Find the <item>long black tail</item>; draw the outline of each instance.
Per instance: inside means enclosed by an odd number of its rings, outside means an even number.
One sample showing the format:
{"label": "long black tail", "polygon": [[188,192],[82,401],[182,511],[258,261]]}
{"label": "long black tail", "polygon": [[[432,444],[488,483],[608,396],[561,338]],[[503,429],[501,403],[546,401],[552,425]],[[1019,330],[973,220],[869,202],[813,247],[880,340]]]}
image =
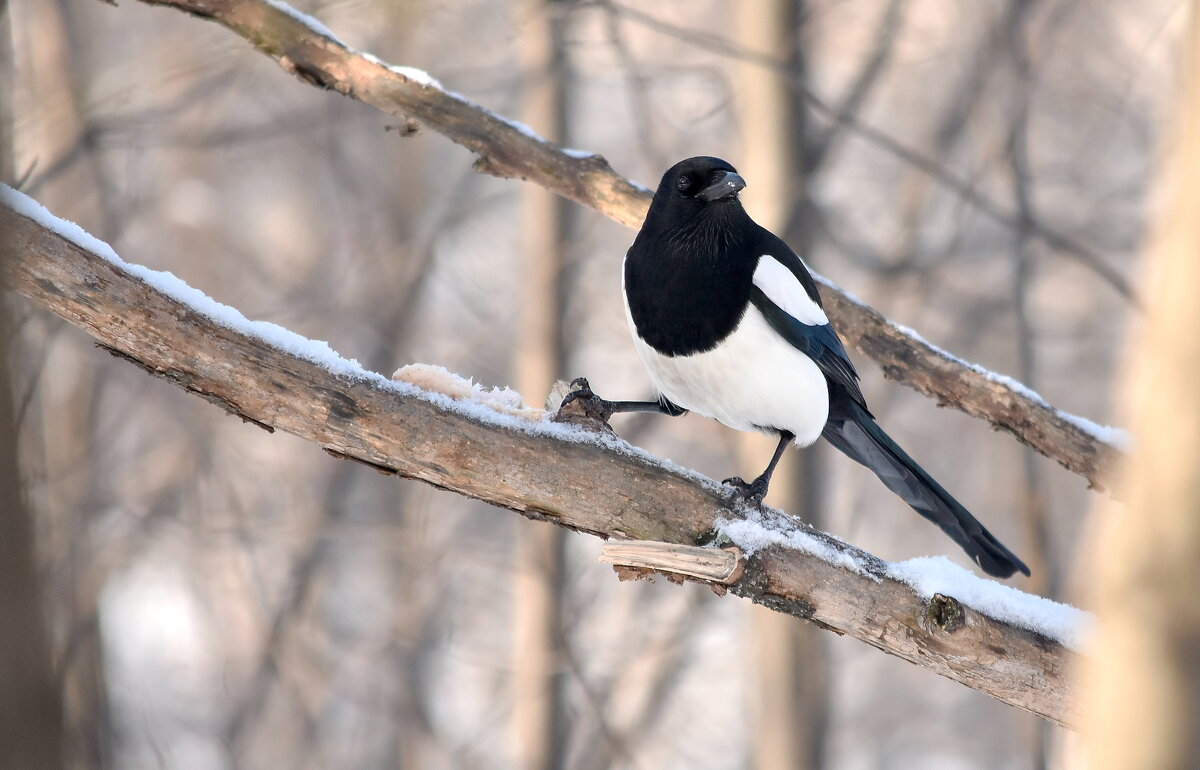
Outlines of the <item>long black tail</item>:
{"label": "long black tail", "polygon": [[1017,570],[1029,576],[1030,569],[1002,544],[976,519],[887,435],[863,407],[834,388],[830,390],[830,416],[822,435],[837,449],[874,472],[886,486],[920,514],[937,525],[969,555],[988,574],[1002,578],[1010,577]]}

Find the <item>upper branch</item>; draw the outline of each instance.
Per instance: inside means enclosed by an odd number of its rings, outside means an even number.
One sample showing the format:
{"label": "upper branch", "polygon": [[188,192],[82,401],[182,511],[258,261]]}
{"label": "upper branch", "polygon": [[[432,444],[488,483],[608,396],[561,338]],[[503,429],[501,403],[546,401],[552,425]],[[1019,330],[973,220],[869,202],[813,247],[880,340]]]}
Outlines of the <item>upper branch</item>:
{"label": "upper branch", "polygon": [[[592,440],[548,422],[493,418],[480,409],[455,408],[451,401],[392,383],[341,360],[340,372],[280,349],[253,335],[253,325],[232,323],[235,311],[221,306],[221,324],[201,304],[184,304],[132,274],[163,277],[94,252],[12,209],[0,204],[0,282],[81,328],[114,353],[262,428],[283,430],[319,445],[330,453],[563,526],[607,538],[631,538],[690,545],[707,538],[725,520],[742,518],[721,486],[657,462],[614,441]],[[1075,656],[1057,641],[988,616],[952,598],[934,596],[930,603],[891,575],[885,562],[821,533],[806,530],[807,541],[834,558],[826,560],[780,544],[763,549],[746,560],[741,571],[717,582],[738,594],[844,634],[1060,724],[1069,723],[1075,688],[1069,672]]]}
{"label": "upper branch", "polygon": [[[220,22],[306,82],[343,93],[392,115],[415,117],[477,155],[476,169],[493,175],[525,179],[593,209],[629,227],[639,227],[649,204],[650,192],[614,172],[603,157],[562,148],[448,90],[419,70],[388,66],[372,56],[351,49],[302,17],[262,0],[142,0],[150,4],[167,5]],[[887,376],[939,401],[985,420],[1088,480],[1092,488],[1108,489],[1121,451],[1069,419],[1023,387],[992,376],[925,342],[826,281],[821,287],[831,318],[848,345],[878,362]]]}

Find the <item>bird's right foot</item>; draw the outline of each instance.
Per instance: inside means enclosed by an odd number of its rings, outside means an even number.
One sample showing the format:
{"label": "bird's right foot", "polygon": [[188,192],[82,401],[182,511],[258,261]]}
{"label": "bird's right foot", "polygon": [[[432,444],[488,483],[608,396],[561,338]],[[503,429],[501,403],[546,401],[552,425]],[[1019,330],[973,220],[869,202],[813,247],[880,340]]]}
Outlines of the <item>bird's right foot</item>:
{"label": "bird's right foot", "polygon": [[586,378],[578,377],[570,383],[571,390],[563,399],[558,410],[552,418],[555,422],[566,422],[579,424],[585,421],[599,423],[611,433],[608,420],[615,411],[613,402],[601,398],[593,392]]}
{"label": "bird's right foot", "polygon": [[748,504],[761,507],[764,498],[768,488],[769,479],[761,477],[749,483],[736,476],[722,480],[724,485],[732,487],[736,496],[740,497]]}

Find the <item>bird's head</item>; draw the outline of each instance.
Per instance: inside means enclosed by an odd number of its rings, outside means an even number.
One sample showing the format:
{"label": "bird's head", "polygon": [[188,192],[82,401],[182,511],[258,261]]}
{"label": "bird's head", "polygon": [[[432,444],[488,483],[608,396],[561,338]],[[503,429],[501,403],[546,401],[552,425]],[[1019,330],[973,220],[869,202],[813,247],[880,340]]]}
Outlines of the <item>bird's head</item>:
{"label": "bird's head", "polygon": [[707,156],[697,156],[676,163],[664,175],[654,196],[652,209],[684,215],[726,205],[737,201],[739,192],[747,185],[743,179],[729,163],[719,158]]}

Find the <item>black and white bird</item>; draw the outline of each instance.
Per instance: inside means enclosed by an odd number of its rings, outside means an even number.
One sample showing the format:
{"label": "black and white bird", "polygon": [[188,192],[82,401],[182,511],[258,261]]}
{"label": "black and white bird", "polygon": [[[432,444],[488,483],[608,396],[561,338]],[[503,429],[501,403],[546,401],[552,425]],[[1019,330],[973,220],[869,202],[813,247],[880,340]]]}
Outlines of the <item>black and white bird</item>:
{"label": "black and white bird", "polygon": [[563,404],[580,397],[604,404],[600,412],[654,411],[676,416],[690,411],[716,419],[731,428],[779,436],[779,443],[767,468],[751,483],[735,478],[725,480],[750,502],[760,503],[787,443],[808,446],[821,437],[875,473],[887,487],[953,539],[987,574],[1007,578],[1017,571],[1030,575],[1028,567],[999,541],[879,427],[866,405],[855,369],[823,309],[817,287],[803,262],[782,240],[751,220],[738,197],[746,182],[727,161],[703,155],[681,161],[665,172],[641,229],[625,258],[623,286],[627,315],[636,348],[659,395],[659,401],[605,401],[593,395],[583,379]]}

